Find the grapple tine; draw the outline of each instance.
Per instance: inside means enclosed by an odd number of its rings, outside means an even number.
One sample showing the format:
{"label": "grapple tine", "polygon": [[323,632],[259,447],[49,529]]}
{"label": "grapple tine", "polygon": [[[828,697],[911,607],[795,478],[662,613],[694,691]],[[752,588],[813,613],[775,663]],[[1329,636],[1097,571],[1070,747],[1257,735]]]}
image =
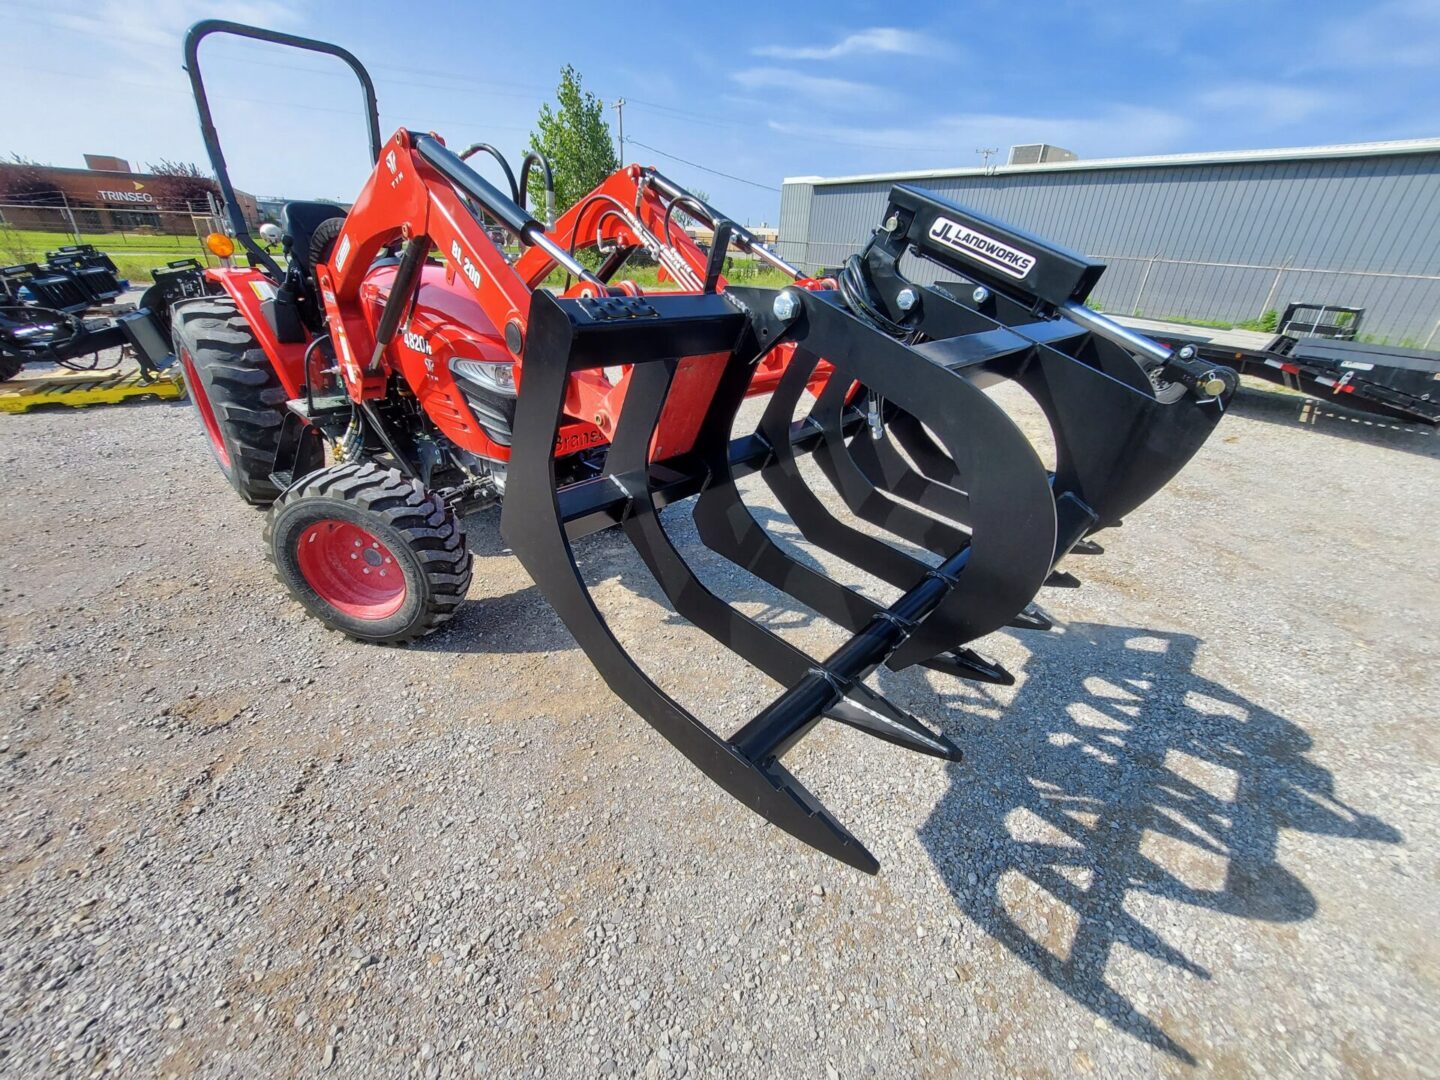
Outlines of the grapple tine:
{"label": "grapple tine", "polygon": [[857,683],[847,692],[846,696],[827,710],[826,715],[849,726],[905,748],[951,761],[962,761],[962,752],[947,736],[931,729],[920,720],[862,684]]}
{"label": "grapple tine", "polygon": [[[778,682],[789,686],[820,666],[816,660],[721,600],[700,581],[672,544],[659,518],[647,484],[649,433],[655,428],[676,368],[672,361],[638,367],[632,373],[624,411],[607,459],[605,473],[634,494],[621,526],[677,613]],[[858,681],[846,689],[843,697],[826,710],[826,716],[888,741],[922,753],[958,761],[961,753],[951,741]]]}
{"label": "grapple tine", "polygon": [[960,648],[921,662],[921,666],[965,679],[999,685],[1014,685],[1015,676],[998,662],[985,657],[970,648]]}
{"label": "grapple tine", "polygon": [[[1055,543],[1056,513],[1048,478],[1027,439],[997,405],[978,388],[916,350],[879,333],[847,311],[831,293],[799,293],[803,313],[788,325],[769,314],[768,291],[733,287],[728,291],[752,312],[766,341],[791,340],[797,343],[797,360],[806,355],[823,356],[836,369],[830,380],[856,381],[875,390],[898,408],[918,417],[934,432],[953,461],[965,461],[962,473],[973,478],[969,490],[973,528],[962,569],[944,598],[886,662],[897,670],[929,659],[1001,627],[1027,605],[1050,570]],[[912,574],[933,575],[935,570],[884,544],[899,559],[867,561],[873,546],[884,543],[841,524],[822,506],[794,472],[792,463],[784,473],[786,491],[776,493],[811,541],[902,589],[912,584],[893,569],[895,562]],[[777,459],[784,462],[785,448],[775,447]]]}
{"label": "grapple tine", "polygon": [[[825,432],[825,438],[814,452],[816,461],[850,510],[858,517],[933,553],[949,555],[970,543],[969,533],[939,519],[919,512],[897,501],[874,484],[852,457],[852,448],[846,442],[841,420],[848,388],[839,379],[831,379],[819,396],[812,414]],[[867,428],[854,436],[852,443],[863,446],[875,443]],[[941,491],[948,490],[927,482],[916,474],[910,473],[920,486]],[[910,478],[902,476],[898,478],[902,482]],[[887,485],[887,491],[899,492]]]}
{"label": "grapple tine", "polygon": [[[819,359],[809,349],[797,348],[764,413],[758,429],[775,452],[760,474],[807,540],[899,588],[910,588],[923,577],[930,567],[874,536],[841,522],[825,506],[800,473],[789,438],[791,416]],[[840,421],[838,407],[830,418],[820,415],[818,405],[811,417],[816,418],[827,435],[822,447],[838,434]],[[831,376],[820,401],[843,399],[845,378]],[[949,528],[951,541],[947,555],[969,545],[969,536]],[[887,516],[878,494],[873,503],[865,507],[867,515],[878,523]],[[886,500],[892,508],[914,515],[912,511]],[[943,529],[940,522],[915,514]],[[823,450],[816,448],[817,461]]]}
{"label": "grapple tine", "polygon": [[1012,628],[1044,632],[1054,629],[1054,622],[1032,607],[1014,615],[1007,625]]}
{"label": "grapple tine", "polygon": [[[693,451],[701,458],[707,479],[694,508],[694,520],[701,539],[707,547],[840,626],[858,634],[882,608],[872,600],[801,563],[777,545],[755,519],[739,495],[732,466],[729,440],[731,419],[744,398],[753,372],[736,364],[721,377],[710,416],[702,425]],[[963,678],[984,678],[986,674],[957,659],[956,664],[940,669]]]}
{"label": "grapple tine", "polygon": [[[886,413],[883,437],[854,437],[848,444],[849,455],[864,477],[873,485],[909,502],[961,524],[969,521],[970,507],[968,494],[945,481],[936,480],[910,465],[897,453],[896,442],[903,446],[898,430],[905,423],[919,427],[914,418],[889,407]],[[954,465],[945,458],[952,480]],[[942,458],[944,453],[935,448],[936,455]]]}

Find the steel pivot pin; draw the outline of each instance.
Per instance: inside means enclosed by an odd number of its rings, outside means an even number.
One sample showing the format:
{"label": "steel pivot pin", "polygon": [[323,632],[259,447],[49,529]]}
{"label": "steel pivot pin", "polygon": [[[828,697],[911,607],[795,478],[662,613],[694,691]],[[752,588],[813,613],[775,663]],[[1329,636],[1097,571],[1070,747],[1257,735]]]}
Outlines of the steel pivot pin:
{"label": "steel pivot pin", "polygon": [[800,309],[800,301],[791,290],[785,290],[778,294],[774,300],[772,310],[775,317],[783,321],[789,321],[796,317]]}

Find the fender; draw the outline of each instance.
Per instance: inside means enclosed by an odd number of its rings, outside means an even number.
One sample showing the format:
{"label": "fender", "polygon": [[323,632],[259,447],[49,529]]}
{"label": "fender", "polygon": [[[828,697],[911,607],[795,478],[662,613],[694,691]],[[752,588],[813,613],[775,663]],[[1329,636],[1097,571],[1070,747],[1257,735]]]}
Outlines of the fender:
{"label": "fender", "polygon": [[209,269],[204,273],[207,279],[218,284],[234,302],[257,339],[290,398],[301,398],[304,393],[304,354],[309,342],[287,343],[279,341],[264,310],[264,304],[275,296],[276,285],[256,268],[229,268]]}

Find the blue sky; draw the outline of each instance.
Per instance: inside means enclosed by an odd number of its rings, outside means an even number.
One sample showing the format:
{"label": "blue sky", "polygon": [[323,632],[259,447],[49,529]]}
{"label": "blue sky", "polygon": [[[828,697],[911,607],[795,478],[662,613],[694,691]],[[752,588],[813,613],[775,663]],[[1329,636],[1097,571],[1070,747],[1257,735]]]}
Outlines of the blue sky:
{"label": "blue sky", "polygon": [[[454,146],[485,140],[518,157],[541,101],[551,97],[561,63],[574,63],[590,88],[608,101],[624,96],[627,158],[657,165],[744,222],[776,221],[781,178],[977,164],[976,148],[1046,140],[1091,157],[1425,137],[1440,133],[1440,0],[1323,3],[1270,0],[1094,0],[1088,3],[995,0],[894,3],[571,4],[286,0],[4,0],[7,78],[35,88],[10,99],[0,148],[55,165],[80,166],[85,151],[116,154],[138,164],[163,158],[205,161],[181,60],[181,37],[198,17],[219,16],[332,40],[356,52],[376,76],[384,134],[401,125],[436,130]],[[352,197],[368,171],[356,90],[339,65],[251,43],[212,40],[201,53],[222,138],[236,185],[260,195]]]}

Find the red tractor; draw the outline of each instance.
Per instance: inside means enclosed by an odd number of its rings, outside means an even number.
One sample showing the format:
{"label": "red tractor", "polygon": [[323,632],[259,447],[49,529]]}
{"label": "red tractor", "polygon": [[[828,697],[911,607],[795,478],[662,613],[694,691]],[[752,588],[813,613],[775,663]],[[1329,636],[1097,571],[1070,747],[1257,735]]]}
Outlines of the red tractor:
{"label": "red tractor", "polygon": [[[208,271],[212,294],[173,307],[174,344],[219,467],[246,501],[270,507],[265,539],[280,580],[311,614],[355,639],[398,645],[428,633],[454,615],[471,582],[460,512],[500,501],[502,534],[611,687],[715,782],[771,821],[830,855],[873,873],[875,859],[781,764],[781,757],[820,720],[830,718],[917,751],[956,760],[960,749],[862,681],[876,668],[922,666],[962,678],[1009,682],[1011,675],[967,646],[1000,627],[1048,628],[1029,603],[1043,584],[1071,582],[1056,566],[1067,553],[1100,551],[1088,537],[1139,506],[1183,466],[1215,426],[1235,379],[1120,328],[1082,306],[1104,266],[915,189],[895,187],[881,228],[835,279],[810,279],[715,210],[650,167],[624,166],[548,228],[524,208],[532,155],[506,193],[485,180],[437,136],[402,129],[381,142],[372,82],[357,58],[333,45],[218,20],[191,28],[185,54],[207,148],[249,267]],[[290,203],[284,214],[284,265],[254,242],[238,209],[200,75],[198,45],[221,32],[328,54],[351,66],[364,90],[375,169],[349,211],[325,203]],[[772,704],[727,736],[711,730],[655,686],[609,631],[574,563],[571,540],[619,525],[679,613],[787,688]],[[737,611],[701,583],[667,535],[657,511],[689,497],[702,543],[854,634],[829,658],[813,658]],[[886,606],[795,559],[752,516],[735,481],[757,472],[808,541],[902,591]],[[982,387],[1001,379],[1017,381],[1039,401],[1055,433],[1053,473]],[[727,285],[722,270],[731,247],[786,272],[796,284],[780,290]],[[676,289],[648,294],[620,275],[639,250],[657,259]],[[928,287],[903,275],[900,257],[913,253],[958,280]],[[817,497],[796,462],[812,453],[845,509]],[[733,431],[742,402],[768,399],[749,434]],[[708,253],[678,226],[681,213],[714,230]],[[558,269],[574,282],[558,294],[541,286]],[[599,249],[597,270],[576,258],[582,248]]]}

